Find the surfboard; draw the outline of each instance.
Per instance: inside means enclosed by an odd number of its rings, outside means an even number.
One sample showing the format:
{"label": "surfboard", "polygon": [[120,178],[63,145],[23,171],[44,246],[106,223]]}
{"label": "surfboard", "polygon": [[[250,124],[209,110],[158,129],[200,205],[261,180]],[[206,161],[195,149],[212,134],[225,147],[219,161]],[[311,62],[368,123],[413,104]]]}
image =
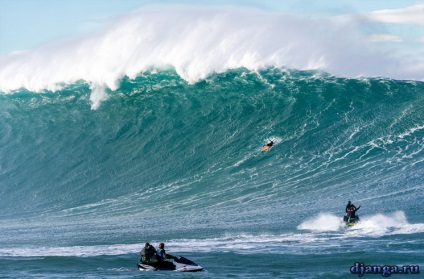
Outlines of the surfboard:
{"label": "surfboard", "polygon": [[272,147],[268,146],[264,146],[263,148],[262,146],[261,152],[264,152],[270,149]]}

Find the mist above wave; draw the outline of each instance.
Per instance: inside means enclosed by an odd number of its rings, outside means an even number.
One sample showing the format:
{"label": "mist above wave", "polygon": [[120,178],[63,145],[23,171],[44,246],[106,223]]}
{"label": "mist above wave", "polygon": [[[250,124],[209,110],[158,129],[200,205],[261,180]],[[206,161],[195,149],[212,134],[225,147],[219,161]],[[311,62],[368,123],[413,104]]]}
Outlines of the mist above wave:
{"label": "mist above wave", "polygon": [[117,90],[121,77],[134,78],[143,71],[163,67],[173,67],[180,76],[188,82],[192,83],[205,78],[212,73],[220,73],[230,69],[244,67],[253,71],[266,67],[284,67],[300,69],[321,69],[337,75],[358,76],[384,76],[398,78],[422,78],[418,74],[405,69],[413,68],[402,63],[391,54],[374,50],[361,40],[355,28],[331,19],[317,18],[313,19],[290,15],[242,8],[209,8],[145,6],[139,10],[121,17],[101,32],[77,40],[46,46],[38,49],[14,53],[0,58],[0,91],[9,92],[22,88],[37,92],[44,90],[59,90],[62,85],[84,80],[88,82],[92,90],[91,102],[94,109],[107,97],[105,89]]}

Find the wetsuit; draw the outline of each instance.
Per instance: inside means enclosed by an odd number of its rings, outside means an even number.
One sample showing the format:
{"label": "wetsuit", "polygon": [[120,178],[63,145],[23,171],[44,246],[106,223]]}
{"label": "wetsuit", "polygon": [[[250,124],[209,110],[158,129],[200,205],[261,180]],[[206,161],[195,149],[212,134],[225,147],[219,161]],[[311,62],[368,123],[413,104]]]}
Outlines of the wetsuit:
{"label": "wetsuit", "polygon": [[348,215],[352,218],[355,218],[356,216],[356,212],[357,208],[352,204],[350,207]]}
{"label": "wetsuit", "polygon": [[356,208],[353,204],[349,202],[346,206],[345,212],[348,214],[351,212],[351,207],[354,207],[355,211],[356,209]]}
{"label": "wetsuit", "polygon": [[166,249],[159,248],[156,253],[159,261],[159,266],[172,269],[170,268],[175,268],[175,266],[172,262],[165,260],[168,259],[174,259],[174,256],[170,255],[167,254],[165,250]]}

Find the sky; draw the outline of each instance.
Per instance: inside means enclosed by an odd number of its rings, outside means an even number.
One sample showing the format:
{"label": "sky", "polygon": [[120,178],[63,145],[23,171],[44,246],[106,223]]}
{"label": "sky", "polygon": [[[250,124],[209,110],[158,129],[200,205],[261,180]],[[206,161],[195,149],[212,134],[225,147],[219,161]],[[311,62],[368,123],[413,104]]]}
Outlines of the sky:
{"label": "sky", "polygon": [[176,1],[164,0],[28,0],[0,0],[0,56],[16,51],[32,49],[53,42],[85,35],[105,27],[110,21],[119,16],[147,5],[156,4],[171,5],[175,4],[205,6],[227,6],[225,5],[252,7],[271,11],[309,16],[332,17],[339,16],[346,20],[355,20],[363,32],[367,34],[370,41],[403,44],[406,52],[412,48],[423,48],[424,42],[424,9],[414,17],[421,17],[421,23],[418,18],[412,19],[407,12],[400,14],[396,20],[396,11],[391,16],[389,11],[384,14],[384,10],[392,10],[399,11],[406,8],[424,3],[423,1],[403,0],[301,0],[252,0],[238,1],[222,0],[204,1],[182,0]]}

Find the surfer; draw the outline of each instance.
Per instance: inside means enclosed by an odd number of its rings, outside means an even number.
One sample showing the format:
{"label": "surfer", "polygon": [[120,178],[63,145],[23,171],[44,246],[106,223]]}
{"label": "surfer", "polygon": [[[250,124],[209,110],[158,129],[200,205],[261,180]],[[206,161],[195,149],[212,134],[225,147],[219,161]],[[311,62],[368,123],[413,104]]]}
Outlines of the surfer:
{"label": "surfer", "polygon": [[272,147],[274,143],[271,139],[270,142],[265,145],[268,149]]}
{"label": "surfer", "polygon": [[274,143],[271,139],[270,142],[265,145],[264,144],[261,150],[261,152],[263,152],[269,150],[273,145]]}

